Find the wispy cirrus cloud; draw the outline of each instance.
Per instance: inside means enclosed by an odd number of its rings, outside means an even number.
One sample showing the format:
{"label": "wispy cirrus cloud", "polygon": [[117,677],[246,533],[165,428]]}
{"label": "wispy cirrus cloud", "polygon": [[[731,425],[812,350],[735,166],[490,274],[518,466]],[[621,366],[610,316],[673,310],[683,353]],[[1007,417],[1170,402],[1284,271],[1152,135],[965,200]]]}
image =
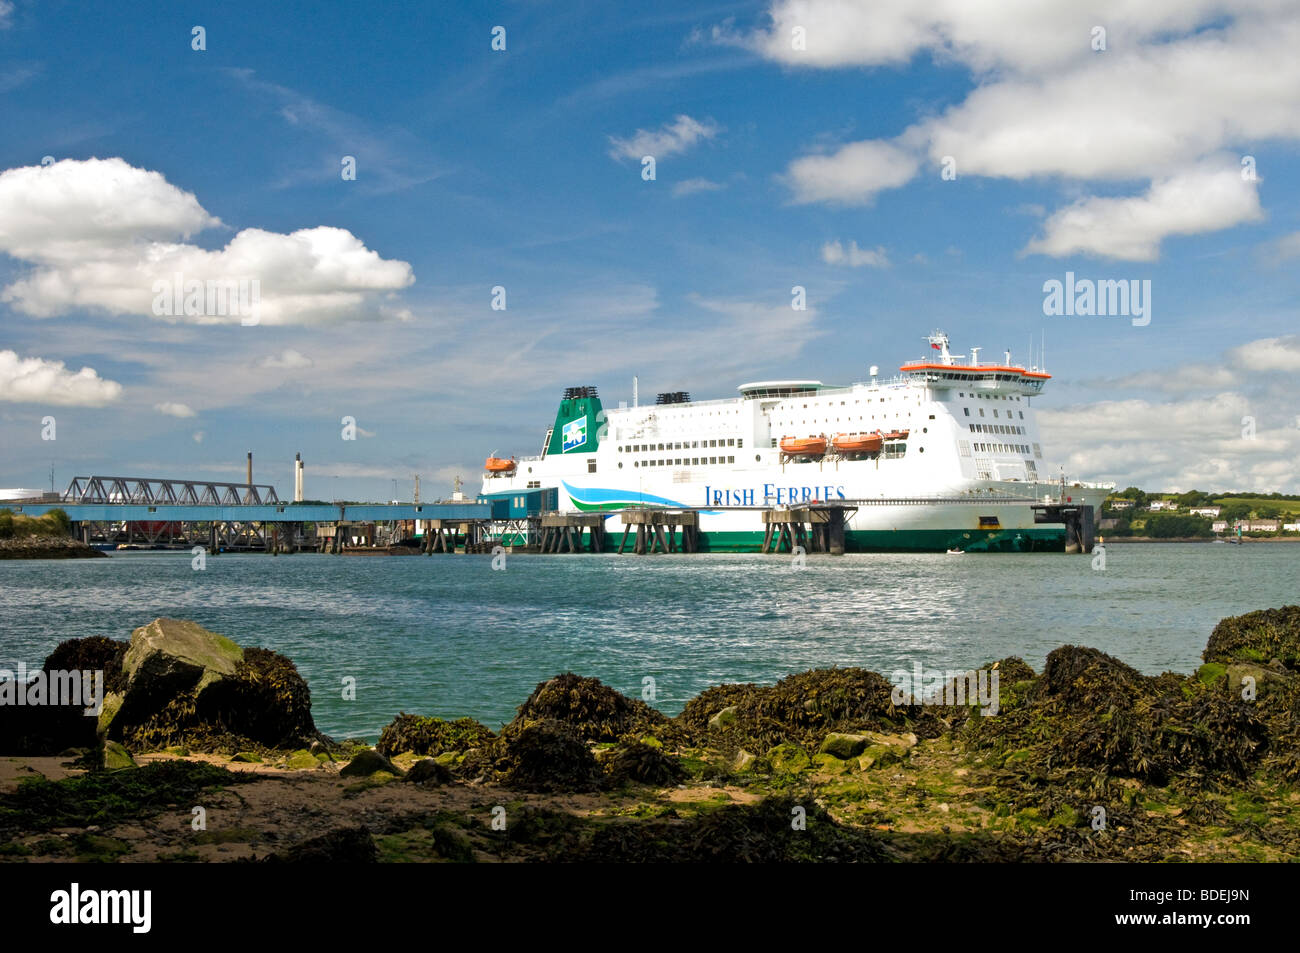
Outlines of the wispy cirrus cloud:
{"label": "wispy cirrus cloud", "polygon": [[271,106],[285,123],[320,141],[325,145],[312,162],[285,171],[275,183],[276,188],[289,188],[305,184],[340,180],[344,155],[356,159],[356,179],[349,184],[374,195],[402,191],[434,180],[447,173],[445,167],[430,159],[430,147],[405,129],[379,126],[363,118],[328,105],[294,89],[258,78],[252,69],[236,68],[225,71],[240,85]]}
{"label": "wispy cirrus cloud", "polygon": [[822,260],[827,264],[854,267],[867,266],[881,268],[889,266],[888,254],[882,245],[872,249],[861,249],[855,240],[850,242],[847,250],[839,240],[823,244],[821,251]]}
{"label": "wispy cirrus cloud", "polygon": [[673,186],[672,193],[674,197],[682,197],[703,192],[710,192],[723,190],[727,187],[725,184],[716,182],[705,178],[691,178],[677,183]]}
{"label": "wispy cirrus cloud", "polygon": [[711,120],[698,120],[681,113],[671,122],[663,124],[658,130],[639,129],[632,135],[625,138],[609,136],[611,147],[608,154],[613,158],[638,161],[645,156],[652,156],[659,159],[683,153],[702,141],[713,139],[721,131],[719,126]]}

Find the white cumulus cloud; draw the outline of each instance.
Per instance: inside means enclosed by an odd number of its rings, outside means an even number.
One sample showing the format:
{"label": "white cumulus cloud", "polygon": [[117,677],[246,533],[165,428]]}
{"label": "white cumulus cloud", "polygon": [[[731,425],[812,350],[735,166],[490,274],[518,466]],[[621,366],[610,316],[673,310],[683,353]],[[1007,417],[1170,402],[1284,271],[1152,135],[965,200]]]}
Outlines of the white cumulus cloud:
{"label": "white cumulus cloud", "polygon": [[798,203],[828,202],[852,205],[868,204],[879,191],[898,187],[914,177],[920,162],[915,154],[897,145],[882,141],[865,141],[847,145],[828,155],[810,155],[791,161],[785,178],[793,190]]}
{"label": "white cumulus cloud", "polygon": [[1191,235],[1264,219],[1255,182],[1244,180],[1236,167],[1217,170],[1201,170],[1174,175],[1157,182],[1142,196],[1115,198],[1087,197],[1050,215],[1044,225],[1045,235],[1028,243],[1024,251],[1059,257],[1080,253],[1136,261],[1156,261],[1162,240],[1170,235]]}
{"label": "white cumulus cloud", "polygon": [[[409,317],[392,296],[414,280],[409,263],[382,258],[346,229],[320,226],[283,234],[250,227],[237,233],[224,248],[209,250],[186,241],[196,232],[222,224],[201,207],[194,195],[172,186],[158,173],[132,167],[121,158],[60,161],[49,166],[16,168],[0,173],[0,250],[34,268],[0,292],[0,299],[29,316],[52,317],[80,308],[102,309],[111,313],[148,316],[174,323],[239,323],[248,312],[212,304],[211,287],[244,287],[256,305],[256,323],[272,325]],[[195,287],[207,293],[189,296]]]}
{"label": "white cumulus cloud", "polygon": [[163,414],[179,418],[187,418],[197,416],[196,412],[186,404],[175,402],[163,402],[154,405],[154,409]]}
{"label": "white cumulus cloud", "polygon": [[[901,187],[926,167],[936,175],[950,157],[959,177],[1056,178],[1066,183],[1145,182],[1145,189],[1125,198],[1089,197],[1058,212],[1030,250],[1052,255],[1081,251],[1116,258],[1152,260],[1166,235],[1204,233],[1259,219],[1257,199],[1219,177],[1206,177],[1203,164],[1227,153],[1239,160],[1261,142],[1300,142],[1300,7],[1275,0],[1100,0],[1085,6],[1024,0],[772,0],[767,28],[745,33],[728,26],[713,31],[716,41],[741,44],[789,68],[904,67],[920,56],[967,69],[973,88],[962,100],[885,138],[851,142],[825,157],[794,159],[785,176],[797,201],[862,205],[882,189]],[[1209,189],[1195,203],[1213,207],[1179,214],[1160,200],[1171,199],[1182,185]]]}
{"label": "white cumulus cloud", "polygon": [[36,357],[22,358],[13,350],[0,350],[0,400],[61,406],[99,407],[114,401],[120,396],[122,388],[119,383],[101,378],[93,368],[85,367],[76,372],[68,370],[62,361],[51,361]]}

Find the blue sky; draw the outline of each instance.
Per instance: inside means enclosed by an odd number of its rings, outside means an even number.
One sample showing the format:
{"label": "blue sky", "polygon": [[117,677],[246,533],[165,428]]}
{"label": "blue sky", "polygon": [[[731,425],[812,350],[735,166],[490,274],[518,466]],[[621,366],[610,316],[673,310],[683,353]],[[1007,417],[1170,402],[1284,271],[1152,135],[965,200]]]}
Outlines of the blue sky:
{"label": "blue sky", "polygon": [[[401,4],[254,3],[97,5],[0,1],[0,486],[39,486],[87,473],[237,478],[251,448],[259,476],[289,493],[294,452],[305,456],[309,497],[386,498],[418,472],[430,497],[460,473],[472,489],[486,453],[536,453],[564,386],[597,383],[607,403],[665,389],[723,398],[744,380],[790,375],[846,383],[922,354],[926,332],[944,327],[958,351],[1026,360],[1045,334],[1052,383],[1041,401],[1048,456],[1074,476],[1167,488],[1298,490],[1300,339],[1296,338],[1300,76],[1286,45],[1300,39],[1300,14],[1274,12],[1268,0],[1074,4],[777,2],[639,7],[593,3]],[[151,284],[181,262],[188,277],[260,277],[264,310],[260,323],[153,314]],[[1082,278],[1151,281],[1151,319],[1043,314],[1043,284],[1070,271]],[[644,181],[638,154],[656,151],[656,179]],[[340,440],[342,416],[356,417],[362,439]],[[807,288],[808,310],[791,309],[792,286]],[[506,311],[491,309],[493,286],[506,288]],[[192,50],[193,26],[205,27],[206,50]],[[42,440],[43,417],[56,418],[56,440]],[[506,50],[490,48],[496,25],[505,26]],[[341,176],[343,156],[356,157],[356,179]],[[1241,157],[1252,156],[1256,178],[1240,175]]]}

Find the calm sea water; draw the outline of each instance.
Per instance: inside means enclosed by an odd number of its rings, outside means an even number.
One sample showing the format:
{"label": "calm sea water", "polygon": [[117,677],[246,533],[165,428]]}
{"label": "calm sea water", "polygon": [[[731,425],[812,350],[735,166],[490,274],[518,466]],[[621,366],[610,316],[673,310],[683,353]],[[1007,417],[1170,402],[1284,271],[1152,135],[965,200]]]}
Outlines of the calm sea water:
{"label": "calm sea water", "polygon": [[[311,685],[316,722],[328,735],[371,738],[398,712],[475,717],[495,727],[509,719],[537,682],[566,669],[596,677],[631,695],[640,697],[645,676],[655,678],[658,708],[674,715],[689,697],[717,682],[773,682],[784,675],[818,666],[863,666],[887,675],[918,660],[929,668],[965,668],[1017,654],[1039,670],[1048,651],[1067,642],[1095,646],[1149,673],[1194,670],[1212,626],[1223,616],[1300,601],[1300,545],[1127,544],[1108,547],[1106,571],[1093,571],[1091,557],[1039,554],[809,556],[804,571],[792,571],[790,558],[753,555],[636,556],[509,556],[505,571],[492,571],[490,556],[372,557],[225,555],[208,559],[206,571],[192,571],[189,553],[123,553],[101,560],[0,561],[0,667],[38,666],[59,640],[93,634],[126,639],[134,628],[162,615],[194,620],[245,645],[260,645],[290,656]],[[342,684],[345,677],[356,678],[357,700],[343,701]]]}

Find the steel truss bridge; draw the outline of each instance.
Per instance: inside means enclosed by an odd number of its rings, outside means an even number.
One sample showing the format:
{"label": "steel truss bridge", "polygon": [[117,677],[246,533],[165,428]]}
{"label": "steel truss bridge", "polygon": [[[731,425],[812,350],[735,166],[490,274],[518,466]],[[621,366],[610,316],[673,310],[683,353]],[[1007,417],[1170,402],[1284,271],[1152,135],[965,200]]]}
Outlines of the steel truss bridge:
{"label": "steel truss bridge", "polygon": [[5,504],[12,512],[38,517],[56,508],[64,511],[73,525],[74,535],[86,542],[156,545],[203,545],[213,552],[223,549],[294,550],[316,542],[305,534],[305,524],[327,525],[331,537],[338,525],[359,524],[386,525],[390,540],[394,543],[399,521],[432,520],[479,522],[490,518],[491,506],[477,503],[300,504],[281,501],[272,485],[136,477],[80,476],[73,479],[59,501]]}

